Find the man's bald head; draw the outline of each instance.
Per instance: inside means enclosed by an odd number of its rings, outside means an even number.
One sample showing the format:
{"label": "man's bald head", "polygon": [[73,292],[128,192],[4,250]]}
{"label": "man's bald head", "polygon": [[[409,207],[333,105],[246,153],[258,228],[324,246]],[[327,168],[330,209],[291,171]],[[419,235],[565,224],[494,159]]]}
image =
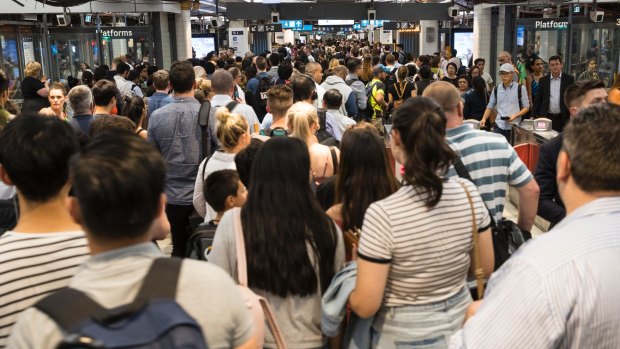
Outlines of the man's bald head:
{"label": "man's bald head", "polygon": [[441,81],[437,81],[437,82],[430,84],[424,91],[422,96],[427,97],[433,100],[441,106],[447,116],[450,114],[458,113],[460,110],[460,97],[458,92],[455,86],[449,82]]}

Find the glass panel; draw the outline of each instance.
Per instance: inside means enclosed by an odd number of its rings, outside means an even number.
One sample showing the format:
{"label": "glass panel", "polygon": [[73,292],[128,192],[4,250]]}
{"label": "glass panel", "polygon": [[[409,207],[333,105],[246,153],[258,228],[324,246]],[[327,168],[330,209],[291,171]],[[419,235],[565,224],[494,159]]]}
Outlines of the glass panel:
{"label": "glass panel", "polygon": [[576,24],[573,30],[573,64],[570,68],[570,73],[577,77],[588,69],[589,62],[592,58],[596,61],[598,74],[599,78],[609,87],[613,84],[614,72],[618,71],[620,63],[619,61],[620,51],[620,28],[616,28],[612,27],[608,28],[592,28],[592,25]]}
{"label": "glass panel", "polygon": [[98,48],[95,33],[52,33],[50,42],[54,77],[62,81],[66,81],[69,76],[76,78],[81,77],[81,64],[86,63],[92,71],[99,62]]}
{"label": "glass panel", "polygon": [[19,98],[19,94],[15,95],[15,91],[19,91],[20,81],[21,81],[20,64],[18,52],[17,34],[15,32],[15,27],[11,26],[9,27],[0,28],[0,49],[1,47],[0,55],[2,59],[2,69],[7,76],[10,82],[9,90],[10,98]]}

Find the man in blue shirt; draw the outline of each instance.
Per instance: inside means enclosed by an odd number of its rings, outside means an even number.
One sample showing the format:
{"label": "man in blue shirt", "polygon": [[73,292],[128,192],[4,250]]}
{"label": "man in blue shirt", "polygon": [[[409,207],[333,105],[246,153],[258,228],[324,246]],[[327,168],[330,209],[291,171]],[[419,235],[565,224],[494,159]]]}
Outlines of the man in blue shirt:
{"label": "man in blue shirt", "polygon": [[[527,93],[525,86],[518,84],[513,81],[514,67],[509,63],[504,63],[500,68],[500,77],[503,84],[497,85],[491,94],[489,103],[481,121],[481,127],[484,127],[493,110],[497,110],[497,115],[493,132],[501,134],[510,142],[511,138],[511,127],[512,123],[520,124],[522,116],[526,115],[530,106]],[[519,93],[521,96],[519,101]]]}
{"label": "man in blue shirt", "polygon": [[[148,140],[156,146],[160,151],[167,164],[166,179],[164,189],[167,196],[166,213],[171,226],[172,242],[173,246],[172,255],[181,257],[185,255],[185,251],[188,235],[186,228],[189,224],[189,217],[194,210],[192,201],[195,181],[200,163],[204,157],[202,146],[202,131],[198,124],[198,113],[201,105],[194,99],[195,79],[195,74],[191,63],[184,61],[174,63],[170,70],[170,84],[174,91],[171,102],[153,113],[148,124]],[[209,125],[211,148],[215,149],[217,145],[216,137],[213,133],[213,128]]]}
{"label": "man in blue shirt", "polygon": [[169,96],[169,73],[165,70],[158,70],[152,75],[153,81],[153,85],[157,91],[148,99],[147,120],[148,120],[154,111],[170,103],[172,99]]}
{"label": "man in blue shirt", "polygon": [[523,245],[491,278],[483,301],[470,306],[469,315],[476,314],[451,338],[450,348],[620,348],[620,303],[618,299],[620,264],[620,235],[617,230],[620,223],[620,140],[617,136],[620,132],[620,107],[601,103],[582,110],[564,129],[563,144],[557,163],[557,185],[567,211],[567,217],[548,233]]}

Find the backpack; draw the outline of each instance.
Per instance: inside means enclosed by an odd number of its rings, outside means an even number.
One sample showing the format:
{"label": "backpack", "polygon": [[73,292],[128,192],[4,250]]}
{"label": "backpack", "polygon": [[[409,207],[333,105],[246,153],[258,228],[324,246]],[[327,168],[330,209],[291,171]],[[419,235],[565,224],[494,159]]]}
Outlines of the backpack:
{"label": "backpack", "polygon": [[198,226],[190,236],[188,240],[186,251],[186,257],[194,259],[208,261],[208,255],[211,250],[217,228],[217,225],[212,221],[205,223],[198,224]]}
{"label": "backpack", "polygon": [[64,288],[38,301],[34,306],[53,320],[66,334],[58,348],[121,348],[125,349],[136,348],[184,348],[207,349],[206,341],[201,327],[175,300],[178,279],[182,263],[182,259],[170,258],[159,258],[154,260],[135,299],[129,304],[111,309],[104,308],[83,292],[73,288]]}
{"label": "backpack", "polygon": [[248,95],[250,95],[250,104],[253,108],[260,122],[262,121],[267,112],[266,110],[267,104],[267,93],[269,89],[272,85],[269,76],[264,76],[260,78],[256,77],[254,78],[258,80],[258,84],[255,92],[253,91],[246,91],[246,100]]}
{"label": "backpack", "polygon": [[[409,82],[405,82],[404,86],[403,86],[399,84],[395,84],[394,86],[398,98],[393,101],[393,111],[397,109],[404,101],[404,100],[403,96]],[[399,91],[399,86],[402,90]]]}
{"label": "backpack", "polygon": [[282,127],[276,127],[272,129],[270,128],[262,130],[261,130],[259,134],[264,136],[273,137],[288,136],[289,134],[287,130]]}
{"label": "backpack", "polygon": [[[518,84],[518,100],[519,110],[523,109],[522,108],[522,91],[521,89],[522,85],[520,84]],[[496,104],[497,102],[497,86],[493,88],[493,93],[495,98]]]}
{"label": "backpack", "polygon": [[255,332],[255,336],[259,348],[264,347],[265,317],[271,330],[278,349],[285,349],[286,347],[278,325],[269,304],[267,300],[255,294],[248,286],[246,253],[244,237],[240,214],[241,208],[233,208],[234,222],[234,226],[236,249],[237,274],[239,283],[238,288],[253,320]]}
{"label": "backpack", "polygon": [[[214,121],[217,108],[211,108],[211,104],[210,101],[206,101],[201,104],[198,115],[198,122],[202,132],[201,147],[202,145],[202,159],[209,157],[215,152],[217,143],[217,139],[212,139],[212,135],[209,129]],[[239,103],[233,100],[225,106],[231,113]]]}
{"label": "backpack", "polygon": [[388,75],[385,81],[385,85],[386,91],[390,89],[389,88],[397,83],[396,72],[397,72],[397,68],[394,68]]}
{"label": "backpack", "polygon": [[326,109],[318,109],[317,111],[319,122],[319,130],[315,134],[319,143],[321,144],[328,145],[335,144],[335,140],[331,134],[327,132],[326,121]]}
{"label": "backpack", "polygon": [[372,92],[375,86],[382,84],[381,82],[376,82],[374,83],[370,82],[365,86],[365,91],[367,98],[366,119],[370,121],[373,117],[377,118],[381,118],[383,114],[375,115],[375,111],[372,107],[371,105],[371,101],[375,99]]}

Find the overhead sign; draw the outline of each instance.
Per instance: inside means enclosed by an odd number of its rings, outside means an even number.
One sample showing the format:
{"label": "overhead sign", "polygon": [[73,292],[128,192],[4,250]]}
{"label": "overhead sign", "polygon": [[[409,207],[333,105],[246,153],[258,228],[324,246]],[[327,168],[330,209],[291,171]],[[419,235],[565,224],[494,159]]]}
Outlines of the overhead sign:
{"label": "overhead sign", "polygon": [[313,31],[314,26],[310,24],[306,24],[299,28],[293,28],[293,31]]}
{"label": "overhead sign", "polygon": [[349,32],[354,30],[354,26],[348,26],[337,25],[333,26],[320,26],[315,29],[320,30],[326,32]]}
{"label": "overhead sign", "polygon": [[229,28],[229,47],[233,48],[236,55],[242,56],[249,51],[247,28]]}
{"label": "overhead sign", "polygon": [[568,21],[546,20],[537,20],[535,23],[535,29],[540,30],[566,30],[568,27]]}
{"label": "overhead sign", "polygon": [[349,25],[349,26],[354,24],[354,20],[318,20],[318,25],[321,26],[343,25]]}
{"label": "overhead sign", "polygon": [[101,37],[120,38],[129,38],[133,37],[133,32],[132,30],[128,30],[122,29],[118,28],[120,29],[105,29],[101,30]]}
{"label": "overhead sign", "polygon": [[384,20],[370,20],[372,21],[365,20],[361,20],[360,22],[360,26],[363,28],[367,27],[368,25],[372,25],[375,27],[382,27],[384,24]]}
{"label": "overhead sign", "polygon": [[301,20],[286,20],[284,21],[280,21],[279,23],[281,24],[283,29],[299,29],[303,28],[303,21]]}
{"label": "overhead sign", "polygon": [[256,33],[269,32],[281,32],[282,30],[282,24],[260,24],[258,25],[251,25],[250,28],[250,32]]}
{"label": "overhead sign", "polygon": [[383,27],[384,30],[392,30],[411,29],[415,29],[417,26],[415,22],[384,22]]}

